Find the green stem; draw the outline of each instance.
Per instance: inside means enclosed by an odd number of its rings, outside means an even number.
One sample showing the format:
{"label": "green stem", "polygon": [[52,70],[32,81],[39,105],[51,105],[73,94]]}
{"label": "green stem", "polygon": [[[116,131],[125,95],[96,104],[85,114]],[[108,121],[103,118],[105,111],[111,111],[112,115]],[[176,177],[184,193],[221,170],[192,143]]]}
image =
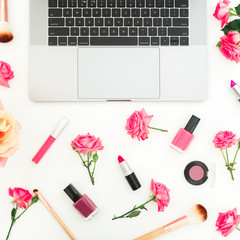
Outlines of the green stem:
{"label": "green stem", "polygon": [[86,166],[85,162],[82,157],[80,153],[78,152],[77,152],[80,157],[82,161],[84,166],[87,168],[87,164]]}
{"label": "green stem", "polygon": [[29,206],[16,218],[15,217],[15,221],[21,217],[30,207],[31,206],[35,203],[31,202]]}
{"label": "green stem", "polygon": [[233,169],[233,166],[230,166],[229,162],[228,151],[226,148],[226,152],[228,167],[228,169],[230,172],[232,180],[234,181],[234,180],[233,171],[232,173]]}
{"label": "green stem", "polygon": [[89,156],[88,154],[87,156],[87,163],[88,163],[87,167],[90,178],[93,185],[94,185],[94,179],[91,173],[90,168],[89,159],[90,161]]}
{"label": "green stem", "polygon": [[240,231],[240,229],[237,227],[236,229]]}
{"label": "green stem", "polygon": [[155,130],[158,130],[164,132],[168,132],[168,130],[161,129],[153,127],[148,126],[148,128]]}
{"label": "green stem", "polygon": [[12,221],[7,235],[6,240],[9,239],[10,234],[13,226],[16,220],[15,217],[17,212],[18,206],[16,206],[16,211],[14,216],[12,216]]}
{"label": "green stem", "polygon": [[121,218],[125,218],[126,216],[127,215],[136,210],[143,207],[143,206],[152,201],[155,200],[156,196],[151,197],[148,201],[147,201],[141,205],[137,207],[135,207],[131,210],[120,216],[112,218],[112,220],[120,219]]}
{"label": "green stem", "polygon": [[94,163],[94,167],[92,173],[92,178],[93,176],[95,171],[96,163],[95,161]]}
{"label": "green stem", "polygon": [[226,158],[221,148],[220,149],[221,151],[224,159],[225,161],[225,165],[227,166],[228,165],[226,159]]}
{"label": "green stem", "polygon": [[235,155],[233,163],[233,167],[234,166],[238,152],[240,148],[238,146],[238,148]]}
{"label": "green stem", "polygon": [[228,166],[229,164],[229,159],[228,154],[228,150],[226,149],[227,162]]}

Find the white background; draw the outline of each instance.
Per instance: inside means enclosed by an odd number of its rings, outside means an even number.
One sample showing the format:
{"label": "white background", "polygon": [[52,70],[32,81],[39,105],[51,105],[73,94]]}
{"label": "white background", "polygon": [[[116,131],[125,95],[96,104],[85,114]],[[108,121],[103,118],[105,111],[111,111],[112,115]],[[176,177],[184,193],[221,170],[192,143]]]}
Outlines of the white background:
{"label": "white background", "polygon": [[[32,190],[38,188],[54,209],[69,227],[78,239],[125,240],[131,239],[163,225],[182,215],[194,204],[201,203],[208,209],[209,218],[205,223],[194,225],[170,234],[162,238],[168,240],[181,240],[224,239],[215,229],[215,223],[219,212],[225,212],[230,209],[237,207],[240,214],[240,166],[236,164],[235,183],[231,180],[219,150],[214,148],[212,141],[215,134],[221,130],[231,130],[240,137],[240,104],[229,86],[230,78],[240,83],[240,65],[226,60],[215,46],[222,34],[219,30],[220,24],[212,15],[217,1],[209,0],[208,13],[209,59],[209,96],[207,101],[198,103],[95,103],[39,103],[31,102],[28,97],[28,26],[29,22],[28,13],[29,1],[9,0],[9,18],[15,38],[11,43],[0,45],[0,59],[10,63],[15,73],[15,79],[10,81],[11,89],[0,87],[0,97],[4,104],[6,109],[12,112],[17,120],[22,124],[21,137],[21,147],[8,161],[5,168],[0,170],[0,240],[5,239],[10,223],[11,199],[8,195],[8,187],[20,187]],[[19,240],[67,240],[67,236],[40,202],[32,207],[14,226],[10,239]],[[92,186],[86,171],[77,155],[70,147],[71,140],[78,134],[85,134],[89,132],[101,138],[105,149],[99,152],[99,160],[96,170],[96,185]],[[148,199],[151,178],[166,185],[170,190],[171,201],[169,207],[162,213],[158,213],[156,203],[151,203],[147,205],[148,210],[135,219],[111,220],[114,214],[119,215],[129,210],[136,204],[140,204]],[[124,128],[127,119],[133,111],[141,109],[143,106],[149,115],[154,114],[151,125],[168,129],[169,133],[162,133],[151,130],[148,140],[141,142],[131,139]],[[208,165],[212,162],[216,164],[217,174],[215,188],[209,188],[209,182],[199,187],[188,184],[183,177],[183,171],[188,162],[193,160],[201,160]],[[85,222],[77,211],[72,206],[72,202],[62,190],[72,182],[81,193],[86,193],[98,206],[100,211],[92,220]],[[184,127],[192,113],[199,117],[201,121],[195,132],[196,137],[187,152],[182,155],[170,148],[169,144],[180,127]],[[36,165],[30,161],[40,146],[46,139],[57,122],[63,116],[67,116],[71,122],[40,163]],[[134,170],[142,184],[142,188],[135,192],[132,191],[123,176],[117,162],[118,153],[122,155],[128,162]],[[240,239],[240,233],[236,230],[227,238],[231,240]],[[232,158],[236,148],[230,150]],[[235,6],[240,1],[233,1]],[[39,71],[44,71],[39,65]]]}

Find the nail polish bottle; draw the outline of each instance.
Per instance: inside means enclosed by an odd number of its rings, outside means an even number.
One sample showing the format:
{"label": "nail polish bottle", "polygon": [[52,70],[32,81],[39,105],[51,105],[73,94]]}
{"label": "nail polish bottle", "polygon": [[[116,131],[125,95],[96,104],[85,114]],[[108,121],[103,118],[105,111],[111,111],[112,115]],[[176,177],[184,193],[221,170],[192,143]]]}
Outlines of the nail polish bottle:
{"label": "nail polish bottle", "polygon": [[173,140],[170,146],[175,149],[182,153],[186,150],[193,139],[194,137],[193,133],[198,124],[200,120],[199,118],[193,115],[192,116],[184,129],[182,128],[180,128],[177,134]]}
{"label": "nail polish bottle", "polygon": [[84,218],[85,220],[89,220],[91,218],[98,212],[98,208],[86,194],[82,195],[81,194],[72,184],[69,184],[64,190],[65,193],[71,198],[74,203],[73,205],[81,214]]}

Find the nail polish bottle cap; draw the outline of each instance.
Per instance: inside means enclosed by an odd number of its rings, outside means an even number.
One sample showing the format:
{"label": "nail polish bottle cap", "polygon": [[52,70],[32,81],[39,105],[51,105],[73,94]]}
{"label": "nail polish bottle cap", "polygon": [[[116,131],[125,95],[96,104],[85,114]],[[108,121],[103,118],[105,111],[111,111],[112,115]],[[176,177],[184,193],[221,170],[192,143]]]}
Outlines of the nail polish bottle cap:
{"label": "nail polish bottle cap", "polygon": [[71,199],[74,203],[78,201],[82,196],[80,192],[71,184],[69,184],[64,190],[64,191]]}
{"label": "nail polish bottle cap", "polygon": [[198,124],[200,120],[200,119],[194,115],[192,115],[192,116],[185,127],[185,131],[186,130],[190,132],[193,133]]}

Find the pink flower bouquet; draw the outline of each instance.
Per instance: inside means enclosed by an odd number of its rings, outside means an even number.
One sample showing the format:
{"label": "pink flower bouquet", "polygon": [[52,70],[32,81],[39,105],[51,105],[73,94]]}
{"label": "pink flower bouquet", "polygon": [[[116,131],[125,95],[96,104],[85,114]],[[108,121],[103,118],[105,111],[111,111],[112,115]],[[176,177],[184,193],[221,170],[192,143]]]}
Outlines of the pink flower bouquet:
{"label": "pink flower bouquet", "polygon": [[158,212],[163,212],[168,205],[170,201],[169,191],[170,191],[165,185],[160,183],[156,182],[155,183],[153,179],[151,181],[151,186],[150,188],[152,192],[152,196],[144,203],[138,206],[134,206],[134,208],[124,214],[117,217],[115,215],[114,218],[111,220],[114,220],[122,218],[130,218],[137,217],[141,212],[141,210],[147,210],[145,206],[148,203],[152,201],[153,201],[157,202],[158,208]]}
{"label": "pink flower bouquet", "polygon": [[[97,151],[99,150],[103,150],[104,148],[100,139],[101,138],[97,138],[94,136],[89,134],[89,133],[86,135],[79,135],[72,141],[71,145],[74,151],[76,151],[80,157],[85,168],[86,167],[87,168],[89,176],[93,185],[94,185],[95,181],[94,178],[94,174],[96,166],[96,164],[98,160],[98,156]],[[93,166],[92,170],[91,168],[92,164]]]}
{"label": "pink flower bouquet", "polygon": [[[224,33],[225,35],[224,36],[220,38],[220,40],[217,45],[219,48],[222,54],[228,59],[237,63],[240,61],[240,18],[239,20],[240,14],[240,4],[236,7],[235,8],[231,8],[229,7],[230,1],[226,0],[220,0],[216,7],[215,12],[213,15],[216,18],[221,21],[221,29]],[[238,18],[234,20],[229,22],[230,17],[236,17]]]}

